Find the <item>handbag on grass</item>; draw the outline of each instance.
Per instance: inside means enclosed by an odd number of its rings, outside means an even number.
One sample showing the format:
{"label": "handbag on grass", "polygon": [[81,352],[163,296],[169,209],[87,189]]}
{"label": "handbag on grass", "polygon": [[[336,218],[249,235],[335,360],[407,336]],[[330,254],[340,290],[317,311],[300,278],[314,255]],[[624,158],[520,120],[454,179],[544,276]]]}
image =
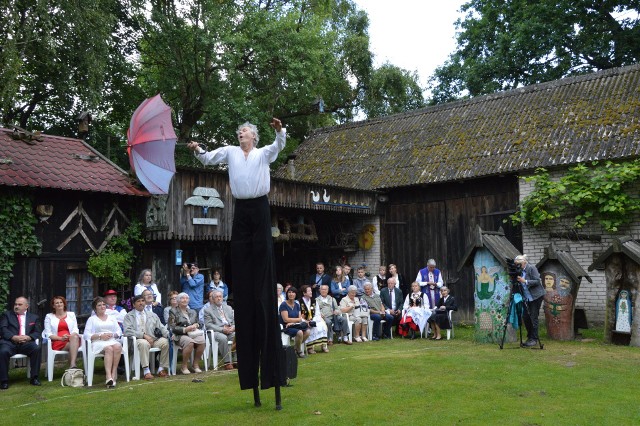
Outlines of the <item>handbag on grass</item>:
{"label": "handbag on grass", "polygon": [[70,368],[65,371],[61,379],[61,386],[66,387],[64,386],[75,387],[83,387],[85,384],[85,376],[83,370],[78,368]]}

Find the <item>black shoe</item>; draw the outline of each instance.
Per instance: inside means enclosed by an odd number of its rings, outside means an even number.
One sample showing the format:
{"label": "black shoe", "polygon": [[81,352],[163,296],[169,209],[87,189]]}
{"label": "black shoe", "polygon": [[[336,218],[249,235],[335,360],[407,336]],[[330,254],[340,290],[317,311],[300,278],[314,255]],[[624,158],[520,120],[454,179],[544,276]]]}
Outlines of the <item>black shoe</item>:
{"label": "black shoe", "polygon": [[538,345],[538,341],[535,339],[529,339],[522,345],[525,347],[531,347],[536,346]]}
{"label": "black shoe", "polygon": [[41,382],[40,382],[38,377],[34,377],[30,380],[30,384],[36,386],[41,386]]}
{"label": "black shoe", "polygon": [[4,381],[5,382],[0,383],[0,390],[7,390],[9,386],[8,387],[8,382]]}

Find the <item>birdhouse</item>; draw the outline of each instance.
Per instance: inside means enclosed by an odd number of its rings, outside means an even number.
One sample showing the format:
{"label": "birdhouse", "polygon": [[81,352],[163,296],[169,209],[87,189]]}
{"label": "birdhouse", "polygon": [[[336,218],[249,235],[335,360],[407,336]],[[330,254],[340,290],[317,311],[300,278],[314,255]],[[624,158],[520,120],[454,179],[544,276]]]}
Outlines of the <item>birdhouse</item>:
{"label": "birdhouse", "polygon": [[521,253],[506,238],[503,231],[484,231],[478,226],[474,234],[472,243],[467,249],[457,269],[459,271],[466,266],[472,266],[474,270],[474,283],[475,323],[474,339],[479,342],[488,343],[501,343],[507,325],[505,342],[515,342],[516,334],[511,325],[507,323],[507,313],[511,292],[510,282],[507,259],[513,259]]}
{"label": "birdhouse", "polygon": [[599,256],[589,267],[589,272],[604,265],[607,290],[606,293],[605,340],[612,343],[640,347],[640,322],[637,318],[640,314],[637,308],[637,296],[640,284],[638,278],[640,274],[640,243],[628,237],[614,239],[612,245]]}
{"label": "birdhouse", "polygon": [[574,340],[576,331],[574,310],[580,283],[583,277],[592,283],[591,279],[570,252],[569,247],[558,247],[552,242],[544,251],[544,257],[537,265],[545,291],[544,300],[544,313],[548,337],[555,340]]}

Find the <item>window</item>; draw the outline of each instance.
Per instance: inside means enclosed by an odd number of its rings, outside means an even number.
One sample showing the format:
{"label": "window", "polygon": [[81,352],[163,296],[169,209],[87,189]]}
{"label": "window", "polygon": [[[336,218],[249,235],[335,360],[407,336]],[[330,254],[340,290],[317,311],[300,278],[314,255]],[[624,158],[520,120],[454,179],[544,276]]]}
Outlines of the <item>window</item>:
{"label": "window", "polygon": [[68,305],[68,310],[82,316],[90,316],[92,309],[92,303],[95,292],[94,278],[87,270],[77,269],[67,269],[66,292],[66,297]]}

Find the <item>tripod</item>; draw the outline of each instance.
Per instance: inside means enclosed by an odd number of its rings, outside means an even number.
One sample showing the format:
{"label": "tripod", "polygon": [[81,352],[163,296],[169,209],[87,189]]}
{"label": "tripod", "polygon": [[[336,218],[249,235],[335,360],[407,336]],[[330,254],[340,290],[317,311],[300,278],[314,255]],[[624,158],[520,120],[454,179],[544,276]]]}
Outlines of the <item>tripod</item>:
{"label": "tripod", "polygon": [[[523,310],[518,308],[518,304],[522,304],[527,315],[531,318],[528,303],[522,293],[521,286],[517,280],[512,276],[511,290],[509,302],[507,310],[507,314],[504,321],[503,330],[503,335],[499,347],[503,350],[507,327],[511,314],[512,308],[515,308],[515,312],[519,323],[519,331],[520,347],[525,347],[522,338],[522,331],[523,323],[522,314]],[[541,350],[544,346],[538,337],[538,344]],[[520,302],[515,301],[515,295],[519,295]]]}

